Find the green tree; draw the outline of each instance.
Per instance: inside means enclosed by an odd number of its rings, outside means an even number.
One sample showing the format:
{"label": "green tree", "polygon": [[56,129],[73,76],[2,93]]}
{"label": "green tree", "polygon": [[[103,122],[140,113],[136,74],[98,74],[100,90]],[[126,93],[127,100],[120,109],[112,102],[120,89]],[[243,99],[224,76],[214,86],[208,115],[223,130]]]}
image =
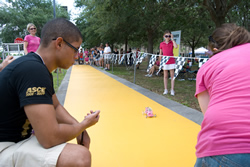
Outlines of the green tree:
{"label": "green tree", "polygon": [[82,32],[85,37],[85,43],[91,46],[97,45],[102,41],[119,44],[129,44],[137,47],[145,44],[148,48],[147,53],[153,53],[153,48],[159,48],[159,44],[162,40],[163,31],[167,29],[172,30],[182,30],[182,43],[190,46],[193,50],[198,47],[207,45],[207,39],[212,30],[215,27],[225,22],[228,22],[230,15],[230,19],[240,22],[245,25],[248,24],[249,12],[248,8],[249,4],[247,0],[243,0],[240,4],[238,0],[167,0],[115,0],[103,0],[99,1],[91,0],[75,0],[77,6],[85,8],[81,15],[77,20],[77,26],[82,27]]}
{"label": "green tree", "polygon": [[195,4],[191,7],[187,8],[179,13],[180,15],[179,19],[180,18],[181,20],[179,24],[179,27],[182,31],[182,43],[187,46],[189,46],[192,50],[192,54],[193,58],[195,56],[194,52],[195,48],[203,46],[206,46],[208,43],[208,36],[209,36],[211,32],[210,32],[214,26],[214,24],[210,19],[209,13],[201,6],[197,4]]}
{"label": "green tree", "polygon": [[[148,44],[148,52],[153,54],[153,49],[154,43],[158,36],[160,30],[159,29],[162,23],[166,22],[170,23],[172,20],[176,20],[176,11],[184,8],[187,4],[182,0],[170,0],[166,1],[156,0],[144,0],[140,1],[136,0],[126,0],[122,1],[118,0],[110,0],[96,1],[92,0],[87,1],[77,0],[76,1],[77,6],[84,6],[84,10],[81,16],[80,20],[86,20],[80,22],[86,24],[86,29],[81,31],[86,34],[86,40],[92,41],[90,38],[113,41],[117,43],[124,42],[126,47],[129,41],[141,41],[141,39],[146,40]],[[173,27],[172,24],[168,24],[168,27]],[[82,25],[78,25],[82,27]]]}
{"label": "green tree", "polygon": [[249,8],[250,6],[250,1],[248,0],[241,0],[229,11],[227,17],[226,15],[226,20],[227,18],[228,22],[236,23],[237,25],[245,27],[249,32],[250,30],[250,24],[249,20],[250,12]]}
{"label": "green tree", "polygon": [[[43,26],[48,20],[53,19],[53,6],[51,1],[49,0],[20,0],[16,1],[12,0],[7,1],[12,4],[9,7],[7,6],[0,7],[0,15],[4,17],[2,17],[0,22],[0,26],[3,27],[1,34],[2,40],[3,42],[8,43],[12,43],[16,37],[22,37],[22,38],[26,35],[27,31],[26,32],[26,27],[28,23],[34,23],[37,27],[37,36],[40,36],[41,30]],[[57,5],[56,9],[56,13],[57,17],[61,17],[68,18],[69,20],[69,15],[64,9]]]}
{"label": "green tree", "polygon": [[203,0],[202,5],[207,9],[210,14],[211,18],[214,22],[216,26],[217,27],[218,27],[222,24],[226,22],[226,17],[230,9],[236,5],[239,1],[240,0]]}

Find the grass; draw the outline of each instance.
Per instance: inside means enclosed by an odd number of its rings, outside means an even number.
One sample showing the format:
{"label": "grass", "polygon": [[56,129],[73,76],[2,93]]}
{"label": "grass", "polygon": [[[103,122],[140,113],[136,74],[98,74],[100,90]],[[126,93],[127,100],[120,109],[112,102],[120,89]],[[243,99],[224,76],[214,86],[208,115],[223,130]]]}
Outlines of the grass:
{"label": "grass", "polygon": [[62,69],[61,68],[61,72],[58,73],[58,81],[57,78],[57,73],[53,72],[52,71],[53,79],[53,80],[55,92],[57,92],[60,85],[66,73],[66,70]]}
{"label": "grass", "polygon": [[[195,80],[189,80],[187,79],[189,74],[184,74],[186,79],[187,80],[180,80],[180,74],[175,80],[175,96],[171,96],[170,94],[164,95],[165,96],[170,99],[177,102],[189,107],[197,110],[200,111],[200,108],[197,99],[194,97],[196,82]],[[150,78],[144,76],[148,73],[146,72],[147,66],[147,61],[143,61],[139,68],[139,69],[136,70],[136,75],[135,84],[136,84],[147,89],[160,95],[162,95],[163,91],[164,91],[163,74],[159,74],[159,76],[154,75]],[[131,82],[134,82],[134,71],[133,66],[131,69],[127,69],[124,65],[114,65],[113,70],[113,74],[117,76],[125,79]],[[168,85],[168,90],[170,90],[170,80],[169,78]],[[108,72],[112,73],[112,70]],[[195,64],[193,67],[195,68]],[[191,69],[194,70],[196,69]]]}

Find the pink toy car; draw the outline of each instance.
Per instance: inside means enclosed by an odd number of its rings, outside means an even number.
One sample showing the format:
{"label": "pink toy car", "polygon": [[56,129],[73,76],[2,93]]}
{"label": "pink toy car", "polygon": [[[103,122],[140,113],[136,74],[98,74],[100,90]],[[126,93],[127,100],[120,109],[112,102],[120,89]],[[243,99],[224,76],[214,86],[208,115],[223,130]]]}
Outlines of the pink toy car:
{"label": "pink toy car", "polygon": [[146,119],[148,117],[152,118],[150,117],[156,117],[156,114],[153,114],[153,112],[151,108],[150,107],[146,107],[145,109],[146,110],[141,113],[146,115]]}

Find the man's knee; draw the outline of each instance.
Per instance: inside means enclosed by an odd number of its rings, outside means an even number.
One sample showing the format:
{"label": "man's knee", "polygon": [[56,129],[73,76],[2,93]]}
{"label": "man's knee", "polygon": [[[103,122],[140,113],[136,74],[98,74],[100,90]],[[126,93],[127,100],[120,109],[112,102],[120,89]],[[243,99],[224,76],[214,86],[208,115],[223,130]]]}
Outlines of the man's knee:
{"label": "man's knee", "polygon": [[82,167],[90,167],[91,165],[91,155],[88,149],[85,147],[79,145],[71,144],[67,144],[59,157],[57,164],[57,167],[67,167],[71,166]]}
{"label": "man's knee", "polygon": [[76,166],[83,167],[90,167],[91,165],[91,154],[89,150],[87,149],[81,149],[81,151],[79,151],[79,155],[76,161]]}

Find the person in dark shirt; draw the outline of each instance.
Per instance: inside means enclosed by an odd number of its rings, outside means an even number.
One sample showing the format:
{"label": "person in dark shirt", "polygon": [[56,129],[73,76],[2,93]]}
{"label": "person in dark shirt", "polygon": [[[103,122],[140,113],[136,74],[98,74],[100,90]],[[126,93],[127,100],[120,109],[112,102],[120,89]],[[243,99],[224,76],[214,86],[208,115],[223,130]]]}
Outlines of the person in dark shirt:
{"label": "person in dark shirt", "polygon": [[[27,55],[17,59],[4,68],[0,75],[0,103],[1,107],[0,114],[0,166],[37,166],[91,166],[91,158],[89,150],[89,137],[86,131],[87,128],[97,123],[99,119],[99,111],[94,112],[92,111],[79,122],[69,114],[65,108],[59,102],[54,91],[53,84],[52,71],[58,68],[68,69],[74,63],[77,58],[78,50],[82,42],[82,37],[78,28],[71,22],[61,18],[50,21],[44,25],[41,34],[41,43],[36,53],[32,52]],[[77,144],[70,144],[65,142],[77,138]]]}

